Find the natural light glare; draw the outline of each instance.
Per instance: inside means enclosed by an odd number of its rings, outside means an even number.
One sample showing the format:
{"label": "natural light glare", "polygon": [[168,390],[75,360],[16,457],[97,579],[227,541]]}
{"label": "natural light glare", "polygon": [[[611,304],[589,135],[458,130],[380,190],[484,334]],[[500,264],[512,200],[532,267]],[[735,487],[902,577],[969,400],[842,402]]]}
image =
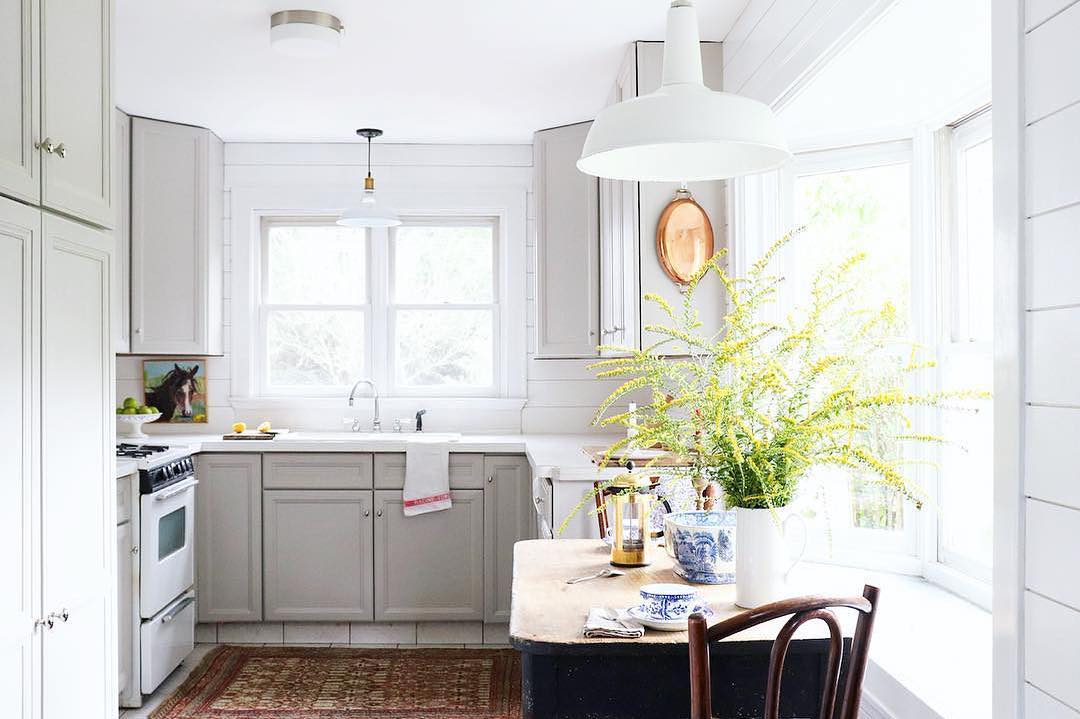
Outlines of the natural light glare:
{"label": "natural light glare", "polygon": [[363,375],[364,363],[364,314],[356,311],[272,311],[267,322],[268,370],[269,385],[280,387],[314,387],[323,386],[344,387]]}
{"label": "natural light glare", "polygon": [[394,273],[394,302],[405,304],[424,304],[447,303],[456,304],[491,303],[494,291],[493,256],[493,226],[432,226],[419,224],[402,226],[393,231]]}
{"label": "natural light glare", "polygon": [[407,387],[451,386],[487,388],[494,384],[493,312],[489,310],[398,310],[395,316],[395,348],[397,385]]}
{"label": "natural light glare", "polygon": [[362,303],[366,300],[367,252],[366,231],[332,225],[302,225],[284,226],[274,225],[268,229],[267,250],[268,276],[266,289],[268,302],[276,304],[313,305],[341,305]]}

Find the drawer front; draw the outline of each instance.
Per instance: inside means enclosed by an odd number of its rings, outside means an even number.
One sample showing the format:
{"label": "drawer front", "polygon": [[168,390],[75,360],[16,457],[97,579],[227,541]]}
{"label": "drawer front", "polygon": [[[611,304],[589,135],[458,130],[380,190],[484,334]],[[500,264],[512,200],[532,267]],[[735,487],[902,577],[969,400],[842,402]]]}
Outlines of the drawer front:
{"label": "drawer front", "polygon": [[132,514],[132,501],[137,481],[137,475],[127,475],[116,480],[116,493],[117,497],[116,516],[116,523],[119,525],[131,520]]}
{"label": "drawer front", "polygon": [[[449,457],[449,476],[451,489],[482,489],[484,485],[484,455],[478,454],[451,453]],[[404,488],[406,457],[405,453],[380,453],[375,456],[375,489],[400,489]]]}
{"label": "drawer front", "polygon": [[268,489],[372,489],[373,455],[366,453],[265,453],[263,457],[263,488]]}
{"label": "drawer front", "polygon": [[141,691],[145,694],[152,693],[169,675],[194,649],[194,636],[195,616],[194,595],[186,595],[167,607],[154,617],[141,624]]}

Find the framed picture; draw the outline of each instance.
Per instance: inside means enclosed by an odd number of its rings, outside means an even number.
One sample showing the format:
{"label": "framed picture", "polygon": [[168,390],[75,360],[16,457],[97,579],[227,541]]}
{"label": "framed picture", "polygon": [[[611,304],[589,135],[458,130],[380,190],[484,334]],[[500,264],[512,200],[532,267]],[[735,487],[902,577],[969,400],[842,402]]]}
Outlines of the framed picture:
{"label": "framed picture", "polygon": [[207,383],[205,359],[144,359],[143,364],[143,377],[145,404],[158,409],[163,416],[156,422],[179,423],[207,423]]}

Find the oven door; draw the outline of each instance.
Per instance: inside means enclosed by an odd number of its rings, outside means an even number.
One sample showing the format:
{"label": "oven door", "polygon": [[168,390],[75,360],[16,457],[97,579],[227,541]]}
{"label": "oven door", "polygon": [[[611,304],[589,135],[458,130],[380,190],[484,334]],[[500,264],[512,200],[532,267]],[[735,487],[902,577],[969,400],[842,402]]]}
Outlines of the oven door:
{"label": "oven door", "polygon": [[141,496],[141,510],[140,613],[142,618],[151,618],[194,584],[194,515],[196,478],[191,477],[153,493]]}

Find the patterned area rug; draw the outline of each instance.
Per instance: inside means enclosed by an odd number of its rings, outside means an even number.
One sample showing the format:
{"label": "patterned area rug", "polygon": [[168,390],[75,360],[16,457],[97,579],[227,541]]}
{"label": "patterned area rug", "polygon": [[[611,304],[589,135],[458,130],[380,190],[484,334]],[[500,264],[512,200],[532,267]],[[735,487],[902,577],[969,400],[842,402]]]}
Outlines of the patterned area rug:
{"label": "patterned area rug", "polygon": [[311,719],[332,717],[336,719],[520,719],[520,668],[518,652],[511,649],[384,649],[240,646],[227,645],[210,652],[180,688],[151,714],[151,719]]}

